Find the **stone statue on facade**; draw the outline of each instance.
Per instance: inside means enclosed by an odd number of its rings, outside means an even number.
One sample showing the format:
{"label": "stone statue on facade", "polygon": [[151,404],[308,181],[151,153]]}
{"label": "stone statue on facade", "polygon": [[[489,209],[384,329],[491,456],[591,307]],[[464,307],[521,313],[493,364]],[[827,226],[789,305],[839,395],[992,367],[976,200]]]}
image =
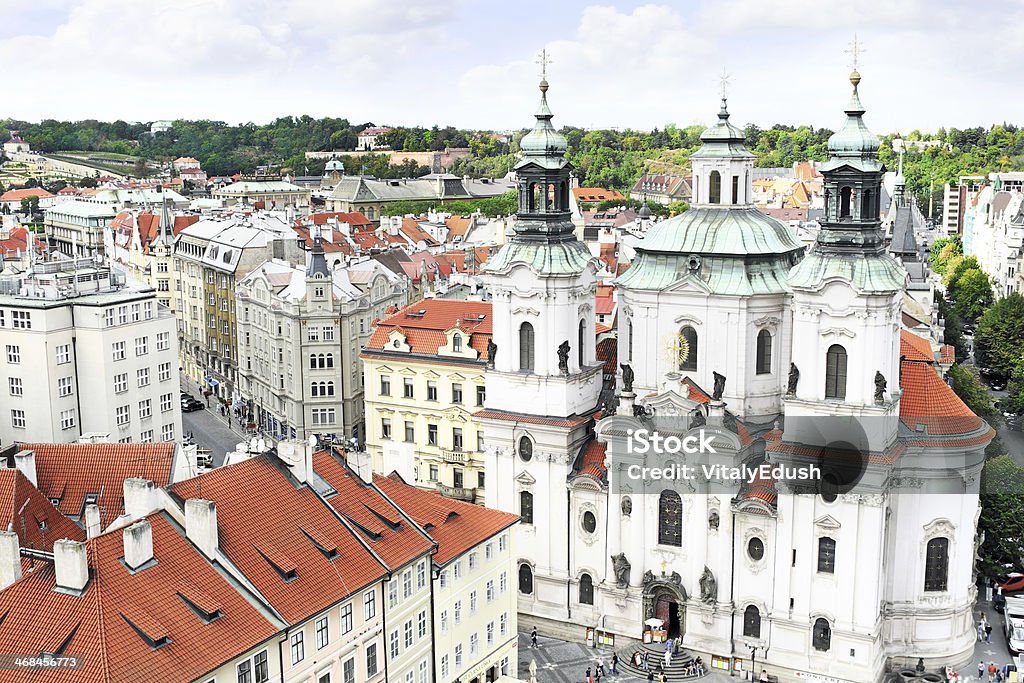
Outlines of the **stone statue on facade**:
{"label": "stone statue on facade", "polygon": [[495,361],[498,348],[497,344],[492,340],[494,339],[489,339],[487,344],[488,366],[492,368],[495,367]]}
{"label": "stone statue on facade", "polygon": [[568,340],[564,340],[558,347],[557,351],[559,371],[564,374],[568,374],[568,361],[570,350],[570,346]]}
{"label": "stone statue on facade", "polygon": [[681,580],[682,582],[681,575],[677,572],[673,571],[670,576],[670,581],[677,586],[681,586]]}
{"label": "stone statue on facade", "polygon": [[876,371],[874,379],[875,390],[874,395],[874,401],[879,404],[884,402],[884,396],[887,386],[887,382],[884,376],[880,371]]}
{"label": "stone statue on facade", "polygon": [[714,370],[713,374],[714,382],[714,386],[712,398],[717,401],[720,401],[724,393],[726,377]]}
{"label": "stone statue on facade", "polygon": [[623,393],[632,393],[633,389],[634,372],[629,364],[621,364],[622,373]]}
{"label": "stone statue on facade", "polygon": [[629,583],[629,578],[631,566],[624,553],[620,553],[611,557],[613,569],[616,579],[617,588],[627,588]]}
{"label": "stone statue on facade", "polygon": [[716,530],[719,528],[720,520],[719,512],[713,508],[709,514],[708,521],[708,525],[709,529]]}
{"label": "stone statue on facade", "polygon": [[701,601],[708,604],[712,604],[716,602],[717,598],[717,582],[709,567],[705,566],[704,571],[699,580],[701,595]]}
{"label": "stone statue on facade", "polygon": [[655,577],[651,569],[645,571],[643,577],[642,582],[644,586],[648,586],[650,584],[655,581]]}
{"label": "stone statue on facade", "polygon": [[797,386],[800,376],[800,372],[796,364],[791,362],[788,377],[787,395],[792,396],[796,394]]}
{"label": "stone statue on facade", "polygon": [[621,511],[623,516],[627,517],[631,516],[632,510],[632,502],[630,497],[624,496],[621,502]]}

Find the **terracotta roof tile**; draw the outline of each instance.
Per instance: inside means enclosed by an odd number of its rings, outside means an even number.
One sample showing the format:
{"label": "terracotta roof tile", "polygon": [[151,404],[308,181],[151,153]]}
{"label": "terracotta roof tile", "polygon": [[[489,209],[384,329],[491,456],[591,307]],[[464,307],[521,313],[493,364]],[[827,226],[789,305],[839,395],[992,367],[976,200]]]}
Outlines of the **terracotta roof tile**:
{"label": "terracotta roof tile", "polygon": [[[357,524],[356,529],[368,544],[391,569],[396,569],[431,551],[434,545],[403,518],[400,512],[376,489],[366,484],[348,469],[340,455],[324,450],[314,454],[314,470],[338,492],[327,500],[340,514]],[[398,523],[390,526],[381,522],[381,517]],[[383,477],[375,476],[374,481],[379,482]]]}
{"label": "terracotta roof tile", "polygon": [[66,538],[80,541],[85,540],[85,533],[79,526],[59,512],[43,494],[18,469],[0,469],[0,529],[12,530],[18,534],[20,545],[24,547],[50,551],[54,541]]}
{"label": "terracotta roof tile", "polygon": [[900,356],[908,360],[933,362],[936,359],[929,341],[907,330],[900,329]]}
{"label": "terracotta roof tile", "polygon": [[436,492],[423,490],[406,484],[396,473],[388,477],[375,477],[374,481],[387,496],[410,515],[437,543],[437,550],[434,556],[434,562],[442,567],[467,551],[518,522],[519,516],[445,497]]}
{"label": "terracotta roof tile", "polygon": [[492,324],[491,315],[492,305],[488,302],[482,302],[439,299],[425,299],[409,305],[378,323],[366,346],[367,351],[386,349],[391,332],[397,330],[404,334],[413,353],[426,354],[436,354],[439,348],[448,342],[444,332],[457,327],[470,336],[470,345],[479,352],[478,361],[487,360],[487,343],[491,336]]}
{"label": "terracotta roof tile", "polygon": [[528,424],[545,425],[570,428],[580,426],[589,422],[592,418],[588,416],[575,415],[567,417],[548,417],[523,414],[491,409],[485,409],[473,414],[476,419],[487,419],[513,421]]}
{"label": "terracotta roof tile", "polygon": [[578,474],[591,476],[603,480],[607,472],[605,464],[607,445],[598,441],[595,439],[591,439],[584,448],[578,466]]}
{"label": "terracotta roof tile", "polygon": [[123,483],[125,479],[137,477],[153,481],[158,488],[170,483],[176,447],[174,442],[159,443],[103,443],[19,444],[19,448],[35,451],[38,489],[48,498],[59,498],[58,508],[64,515],[75,518],[82,514],[86,494],[97,494],[102,526],[106,528],[115,518],[124,512],[123,497]]}
{"label": "terracotta roof tile", "polygon": [[902,365],[901,378],[902,395],[900,401],[900,418],[911,429],[916,429],[917,425],[926,425],[928,435],[947,435],[970,434],[980,430],[983,423],[943,380],[938,374],[934,366],[928,363],[904,361]]}
{"label": "terracotta roof tile", "polygon": [[42,188],[26,188],[22,189],[15,189],[9,190],[0,195],[0,201],[9,202],[19,201],[30,196],[35,196],[41,199],[46,198],[53,197],[54,195]]}
{"label": "terracotta roof tile", "polygon": [[[297,488],[279,468],[272,455],[264,455],[230,466],[217,469],[174,485],[170,491],[182,498],[203,498],[216,502],[220,547],[290,624],[299,623],[329,605],[335,604],[384,576],[386,569],[360,542],[353,533],[309,487]],[[303,531],[312,527],[337,548],[337,556],[330,560]],[[294,579],[287,575],[294,570]]]}
{"label": "terracotta roof tile", "polygon": [[625,200],[625,197],[619,192],[615,190],[609,190],[594,187],[590,188],[584,188],[580,187],[572,190],[577,202],[598,202],[612,200]]}
{"label": "terracotta roof tile", "polygon": [[[0,612],[7,615],[0,623],[0,651],[33,654],[55,650],[70,636],[63,653],[83,657],[84,668],[53,673],[45,679],[75,683],[96,682],[193,680],[273,636],[278,630],[208,563],[161,513],[146,517],[152,527],[155,563],[132,574],[123,564],[123,530],[113,531],[86,542],[92,577],[81,597],[54,591],[55,577],[52,563],[37,563],[36,570],[0,593]],[[185,585],[202,585],[202,608],[216,606],[221,615],[207,623],[179,595]],[[150,636],[166,636],[170,642],[154,649],[131,627],[126,618]]]}

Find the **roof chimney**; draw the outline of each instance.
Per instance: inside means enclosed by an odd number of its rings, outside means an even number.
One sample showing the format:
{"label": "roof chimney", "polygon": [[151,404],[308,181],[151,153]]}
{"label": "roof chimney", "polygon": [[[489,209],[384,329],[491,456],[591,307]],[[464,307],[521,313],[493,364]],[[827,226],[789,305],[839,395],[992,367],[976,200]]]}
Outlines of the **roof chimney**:
{"label": "roof chimney", "polygon": [[65,592],[79,593],[83,591],[89,580],[89,570],[85,543],[62,538],[54,543],[54,559],[56,578],[56,589]]}
{"label": "roof chimney", "polygon": [[93,502],[85,506],[84,517],[85,525],[85,530],[87,534],[87,538],[93,538],[97,536],[101,533],[101,520],[98,505]]}
{"label": "roof chimney", "polygon": [[152,481],[137,477],[125,479],[123,483],[124,502],[125,514],[131,520],[140,519],[155,510],[155,486]]}
{"label": "roof chimney", "polygon": [[15,465],[18,470],[35,485],[38,486],[37,481],[36,464],[34,451],[30,450],[22,450],[15,454]]}
{"label": "roof chimney", "polygon": [[19,580],[22,576],[19,539],[16,533],[12,531],[0,531],[0,590],[9,586]]}
{"label": "roof chimney", "polygon": [[364,449],[356,451],[350,452],[347,455],[348,464],[363,481],[368,484],[372,483],[373,470],[372,467],[372,456]]}
{"label": "roof chimney", "polygon": [[154,559],[154,553],[151,523],[147,520],[143,519],[123,529],[124,561],[131,570],[138,570],[145,564]]}
{"label": "roof chimney", "polygon": [[216,553],[219,543],[216,503],[212,501],[201,499],[187,499],[185,503],[185,522],[186,536],[208,557],[212,558]]}
{"label": "roof chimney", "polygon": [[[290,440],[277,443],[278,457],[291,469],[292,475],[300,482],[308,484],[313,473],[312,460],[312,455],[315,444],[300,440]],[[315,437],[310,440],[315,442]]]}

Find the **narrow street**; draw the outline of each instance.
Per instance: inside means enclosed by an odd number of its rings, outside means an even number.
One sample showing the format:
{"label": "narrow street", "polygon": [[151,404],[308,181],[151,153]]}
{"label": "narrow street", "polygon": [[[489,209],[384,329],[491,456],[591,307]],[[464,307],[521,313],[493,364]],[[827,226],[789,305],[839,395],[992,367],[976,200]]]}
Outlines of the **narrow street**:
{"label": "narrow street", "polygon": [[[182,412],[183,429],[185,434],[191,433],[196,444],[201,448],[210,448],[213,460],[213,467],[221,466],[224,462],[226,453],[235,450],[237,444],[246,440],[246,435],[238,426],[238,421],[232,418],[230,426],[227,416],[221,416],[218,402],[210,398],[208,408],[190,413]],[[208,399],[204,398],[195,382],[182,375],[181,380],[182,391],[186,392],[205,403]]]}

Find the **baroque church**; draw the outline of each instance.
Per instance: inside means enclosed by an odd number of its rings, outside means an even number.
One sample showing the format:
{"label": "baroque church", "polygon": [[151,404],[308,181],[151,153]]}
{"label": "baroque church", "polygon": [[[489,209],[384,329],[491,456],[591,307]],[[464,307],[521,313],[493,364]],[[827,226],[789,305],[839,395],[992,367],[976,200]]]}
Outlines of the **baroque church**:
{"label": "baroque church", "polygon": [[[595,305],[598,265],[574,235],[569,206],[570,174],[564,137],[553,127],[544,78],[534,128],[521,140],[517,217],[507,242],[486,264],[485,284],[492,297],[494,353],[486,375],[486,408],[475,416],[485,428],[488,493],[488,505],[522,515],[517,534],[520,625],[579,641],[590,636],[619,650],[641,638],[647,623],[659,623],[688,650],[716,668],[763,667],[785,680],[879,681],[887,671],[924,661],[929,668],[966,662],[973,654],[978,479],[986,446],[995,433],[955,396],[936,371],[927,343],[900,327],[906,272],[886,251],[879,216],[883,167],[878,158],[879,141],[865,126],[855,70],[845,122],[827,143],[831,159],[822,166],[827,210],[815,243],[807,252],[788,226],[753,207],[751,178],[754,160],[722,100],[717,122],[702,133],[702,147],[692,156],[693,200],[690,210],[650,227],[630,268],[614,282],[620,296],[616,369],[595,353]],[[684,436],[705,429],[714,434],[713,463],[730,467],[816,463],[825,477],[807,485],[762,475],[732,482],[646,480],[629,477],[630,466],[697,463],[700,457],[631,451],[626,435],[644,428]]]}

